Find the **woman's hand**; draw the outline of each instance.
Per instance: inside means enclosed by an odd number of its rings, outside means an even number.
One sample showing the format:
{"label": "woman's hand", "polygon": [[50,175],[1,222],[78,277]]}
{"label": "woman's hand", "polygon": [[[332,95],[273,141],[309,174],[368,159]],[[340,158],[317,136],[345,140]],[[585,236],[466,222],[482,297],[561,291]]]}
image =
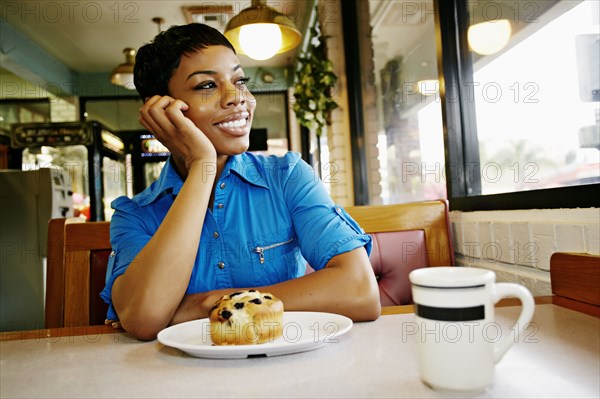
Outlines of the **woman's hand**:
{"label": "woman's hand", "polygon": [[175,157],[183,161],[187,170],[191,168],[192,164],[197,161],[213,161],[216,157],[216,151],[212,143],[202,131],[188,118],[183,113],[189,109],[187,104],[180,100],[167,96],[160,96],[156,95],[147,100],[140,110],[140,123],[147,129],[154,134],[157,139],[166,146]]}
{"label": "woman's hand", "polygon": [[224,289],[222,290],[214,290],[206,292],[194,294],[189,294],[184,296],[175,313],[170,323],[172,325],[192,320],[200,319],[208,317],[213,305],[223,296],[235,292],[237,289]]}

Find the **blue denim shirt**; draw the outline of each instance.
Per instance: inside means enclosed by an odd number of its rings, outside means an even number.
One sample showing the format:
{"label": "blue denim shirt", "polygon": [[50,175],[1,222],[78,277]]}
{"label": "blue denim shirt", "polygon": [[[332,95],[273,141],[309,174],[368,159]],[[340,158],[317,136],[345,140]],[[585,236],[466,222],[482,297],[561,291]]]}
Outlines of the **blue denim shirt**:
{"label": "blue denim shirt", "polygon": [[[207,211],[195,262],[187,290],[188,294],[226,288],[253,287],[273,284],[301,276],[305,273],[306,261],[316,270],[323,268],[333,256],[364,246],[370,253],[371,239],[341,207],[334,204],[315,172],[297,153],[291,152],[282,157],[257,155],[246,153],[230,157],[216,185],[213,209]],[[155,233],[184,183],[169,159],[156,182],[132,199],[125,197],[116,198],[111,204],[115,211],[111,220],[111,243],[113,250],[109,260],[105,287],[100,296],[109,304],[108,319],[118,319],[111,302],[111,291],[115,279],[126,271],[127,267]],[[179,265],[168,265],[175,268]]]}

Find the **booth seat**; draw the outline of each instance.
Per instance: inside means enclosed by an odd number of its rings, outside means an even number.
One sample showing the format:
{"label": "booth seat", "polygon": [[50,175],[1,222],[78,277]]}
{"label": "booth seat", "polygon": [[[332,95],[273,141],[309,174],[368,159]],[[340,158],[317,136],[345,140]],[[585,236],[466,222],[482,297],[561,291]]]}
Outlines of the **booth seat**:
{"label": "booth seat", "polygon": [[370,259],[378,284],[382,306],[412,304],[412,295],[408,275],[414,269],[433,266],[455,266],[455,261],[451,237],[448,202],[444,200],[436,200],[401,204],[346,207],[347,211],[373,239],[373,247],[370,255]]}
{"label": "booth seat", "polygon": [[104,324],[108,305],[100,298],[99,293],[104,287],[108,258],[111,252],[109,227],[109,222],[86,222],[79,218],[59,218],[49,220],[48,231],[48,243],[45,322],[46,328],[53,328],[77,326],[98,325]]}
{"label": "booth seat", "polygon": [[412,304],[412,294],[408,275],[413,270],[424,267],[429,266],[428,258],[425,243],[425,236],[423,230],[371,233],[373,244],[370,260],[379,286],[381,306]]}
{"label": "booth seat", "polygon": [[[388,306],[412,304],[412,294],[408,276],[411,271],[419,268],[433,266],[455,266],[455,260],[451,236],[448,203],[444,200],[436,200],[401,204],[345,207],[346,210],[373,239],[373,246],[369,258],[379,286],[381,306]],[[308,264],[307,275],[314,271]]]}

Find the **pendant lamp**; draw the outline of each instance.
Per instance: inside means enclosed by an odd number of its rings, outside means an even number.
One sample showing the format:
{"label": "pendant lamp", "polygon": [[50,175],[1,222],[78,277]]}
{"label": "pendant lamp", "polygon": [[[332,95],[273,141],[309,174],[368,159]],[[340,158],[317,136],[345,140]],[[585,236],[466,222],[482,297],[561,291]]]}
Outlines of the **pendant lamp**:
{"label": "pendant lamp", "polygon": [[510,41],[512,30],[510,21],[506,19],[502,19],[498,20],[493,20],[471,25],[468,30],[468,41],[469,45],[474,52],[483,55],[490,55],[501,51]]}
{"label": "pendant lamp", "polygon": [[135,90],[134,80],[133,73],[134,64],[135,60],[136,50],[132,48],[125,48],[123,52],[125,56],[125,63],[120,64],[112,71],[111,76],[111,83],[118,85],[130,90]]}
{"label": "pendant lamp", "polygon": [[288,17],[266,5],[264,0],[252,0],[251,7],[245,9],[231,19],[227,25],[224,34],[238,52],[256,60],[263,60],[268,59],[277,54],[293,49],[300,43],[301,35],[294,23]]}

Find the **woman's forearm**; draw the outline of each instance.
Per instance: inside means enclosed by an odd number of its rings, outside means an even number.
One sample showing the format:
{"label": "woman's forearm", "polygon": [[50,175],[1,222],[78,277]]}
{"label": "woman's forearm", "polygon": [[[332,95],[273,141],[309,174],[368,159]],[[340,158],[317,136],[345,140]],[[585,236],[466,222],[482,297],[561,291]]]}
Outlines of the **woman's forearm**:
{"label": "woman's forearm", "polygon": [[115,280],[112,292],[113,303],[124,328],[140,338],[153,339],[157,332],[168,324],[180,303],[187,288],[197,253],[203,224],[216,172],[216,161],[209,160],[205,162],[197,162],[191,167],[181,190],[157,231],[132,262],[125,273]]}
{"label": "woman's forearm", "polygon": [[[286,311],[315,311],[336,313],[344,315],[356,321],[365,321],[374,320],[379,317],[381,309],[378,287],[366,251],[361,247],[349,252],[338,255],[330,260],[326,268],[308,275],[269,286],[257,287],[247,287],[271,293],[283,301]],[[185,296],[170,323],[175,324],[191,320],[207,317],[211,307],[222,296],[240,290],[241,288],[218,290]]]}
{"label": "woman's forearm", "polygon": [[315,311],[336,313],[344,315],[356,321],[368,321],[378,319],[381,309],[379,291],[373,270],[366,251],[361,247],[348,252],[338,255],[331,259],[325,268],[300,278],[289,280],[269,287],[272,293],[282,299],[286,310],[295,311]]}

